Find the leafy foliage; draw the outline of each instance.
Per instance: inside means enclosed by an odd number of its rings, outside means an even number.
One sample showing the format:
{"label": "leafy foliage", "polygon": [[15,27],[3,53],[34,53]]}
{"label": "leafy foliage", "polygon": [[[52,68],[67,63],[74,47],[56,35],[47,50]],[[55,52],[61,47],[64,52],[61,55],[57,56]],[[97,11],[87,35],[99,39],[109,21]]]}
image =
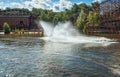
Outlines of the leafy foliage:
{"label": "leafy foliage", "polygon": [[39,14],[39,19],[41,20],[53,22],[65,21],[68,20],[68,16],[66,12],[54,12],[51,10],[46,10],[34,8],[32,9],[32,13],[36,13]]}
{"label": "leafy foliage", "polygon": [[56,22],[60,22],[58,21],[62,22],[68,20],[68,16],[65,12],[61,12],[59,13],[55,13],[53,20],[54,24]]}
{"label": "leafy foliage", "polygon": [[11,31],[9,24],[6,22],[4,22],[3,27],[4,34],[10,34],[10,29]]}
{"label": "leafy foliage", "polygon": [[91,12],[93,11],[89,12],[88,16],[87,17],[87,25],[90,26],[98,26],[100,23],[100,16],[95,12]]}
{"label": "leafy foliage", "polygon": [[83,32],[83,31],[85,24],[85,17],[86,19],[84,11],[85,10],[81,10],[81,11],[74,25],[75,25],[76,28]]}

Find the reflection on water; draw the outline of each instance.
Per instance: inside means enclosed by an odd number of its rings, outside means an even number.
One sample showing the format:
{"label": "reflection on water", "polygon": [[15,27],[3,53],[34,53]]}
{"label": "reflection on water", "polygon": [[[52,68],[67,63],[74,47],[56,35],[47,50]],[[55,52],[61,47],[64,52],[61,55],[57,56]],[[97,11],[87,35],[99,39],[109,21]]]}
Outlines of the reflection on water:
{"label": "reflection on water", "polygon": [[79,44],[67,43],[60,43],[46,42],[38,38],[22,38],[16,39],[10,38],[8,39],[1,39],[0,42],[0,77],[119,77],[118,72],[119,74],[120,66],[120,58],[119,60],[120,54],[120,43],[112,44],[108,46],[103,46],[99,44],[95,43],[83,43]]}

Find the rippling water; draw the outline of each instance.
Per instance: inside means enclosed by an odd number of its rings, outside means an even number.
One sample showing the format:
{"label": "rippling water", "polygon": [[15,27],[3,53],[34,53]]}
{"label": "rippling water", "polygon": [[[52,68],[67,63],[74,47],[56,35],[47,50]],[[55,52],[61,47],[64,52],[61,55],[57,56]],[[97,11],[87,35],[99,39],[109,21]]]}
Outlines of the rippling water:
{"label": "rippling water", "polygon": [[81,43],[77,44],[69,43],[64,43],[46,42],[44,40],[37,38],[9,38],[3,39],[5,38],[1,39],[0,40],[0,77],[120,77],[120,58],[120,43],[110,44],[112,45],[107,46],[103,46],[99,44],[95,43]]}

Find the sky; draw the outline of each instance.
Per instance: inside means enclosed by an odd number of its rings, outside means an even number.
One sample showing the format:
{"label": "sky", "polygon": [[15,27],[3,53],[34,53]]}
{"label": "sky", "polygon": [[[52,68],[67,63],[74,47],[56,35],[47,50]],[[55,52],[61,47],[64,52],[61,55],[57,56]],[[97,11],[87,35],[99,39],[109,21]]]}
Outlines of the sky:
{"label": "sky", "polygon": [[64,11],[66,9],[70,9],[73,5],[73,4],[77,3],[75,4],[85,3],[89,5],[93,2],[97,1],[100,2],[103,0],[0,0],[0,9],[5,9],[6,7],[15,8],[27,8],[31,10],[33,7],[36,8],[40,8],[50,10],[57,11],[55,12],[60,11]]}

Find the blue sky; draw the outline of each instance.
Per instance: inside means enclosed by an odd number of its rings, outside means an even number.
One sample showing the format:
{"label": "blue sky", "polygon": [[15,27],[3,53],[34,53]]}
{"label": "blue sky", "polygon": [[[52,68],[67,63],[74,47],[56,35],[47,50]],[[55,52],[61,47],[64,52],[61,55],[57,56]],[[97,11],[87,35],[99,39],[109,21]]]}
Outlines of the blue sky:
{"label": "blue sky", "polygon": [[70,9],[74,3],[80,4],[81,3],[85,3],[89,5],[93,2],[96,1],[102,1],[100,0],[0,0],[0,9],[5,9],[6,7],[15,8],[25,8],[32,9],[33,7],[38,8],[46,9],[50,9],[54,11],[63,11],[65,9]]}
{"label": "blue sky", "polygon": [[[73,3],[76,3],[83,2],[87,4],[92,4],[90,3],[94,1],[92,0],[67,0],[70,1]],[[5,2],[6,3],[15,2],[19,2],[20,3],[26,1],[33,1],[31,0],[0,0],[1,1]],[[51,0],[54,2],[61,1],[59,0]]]}

